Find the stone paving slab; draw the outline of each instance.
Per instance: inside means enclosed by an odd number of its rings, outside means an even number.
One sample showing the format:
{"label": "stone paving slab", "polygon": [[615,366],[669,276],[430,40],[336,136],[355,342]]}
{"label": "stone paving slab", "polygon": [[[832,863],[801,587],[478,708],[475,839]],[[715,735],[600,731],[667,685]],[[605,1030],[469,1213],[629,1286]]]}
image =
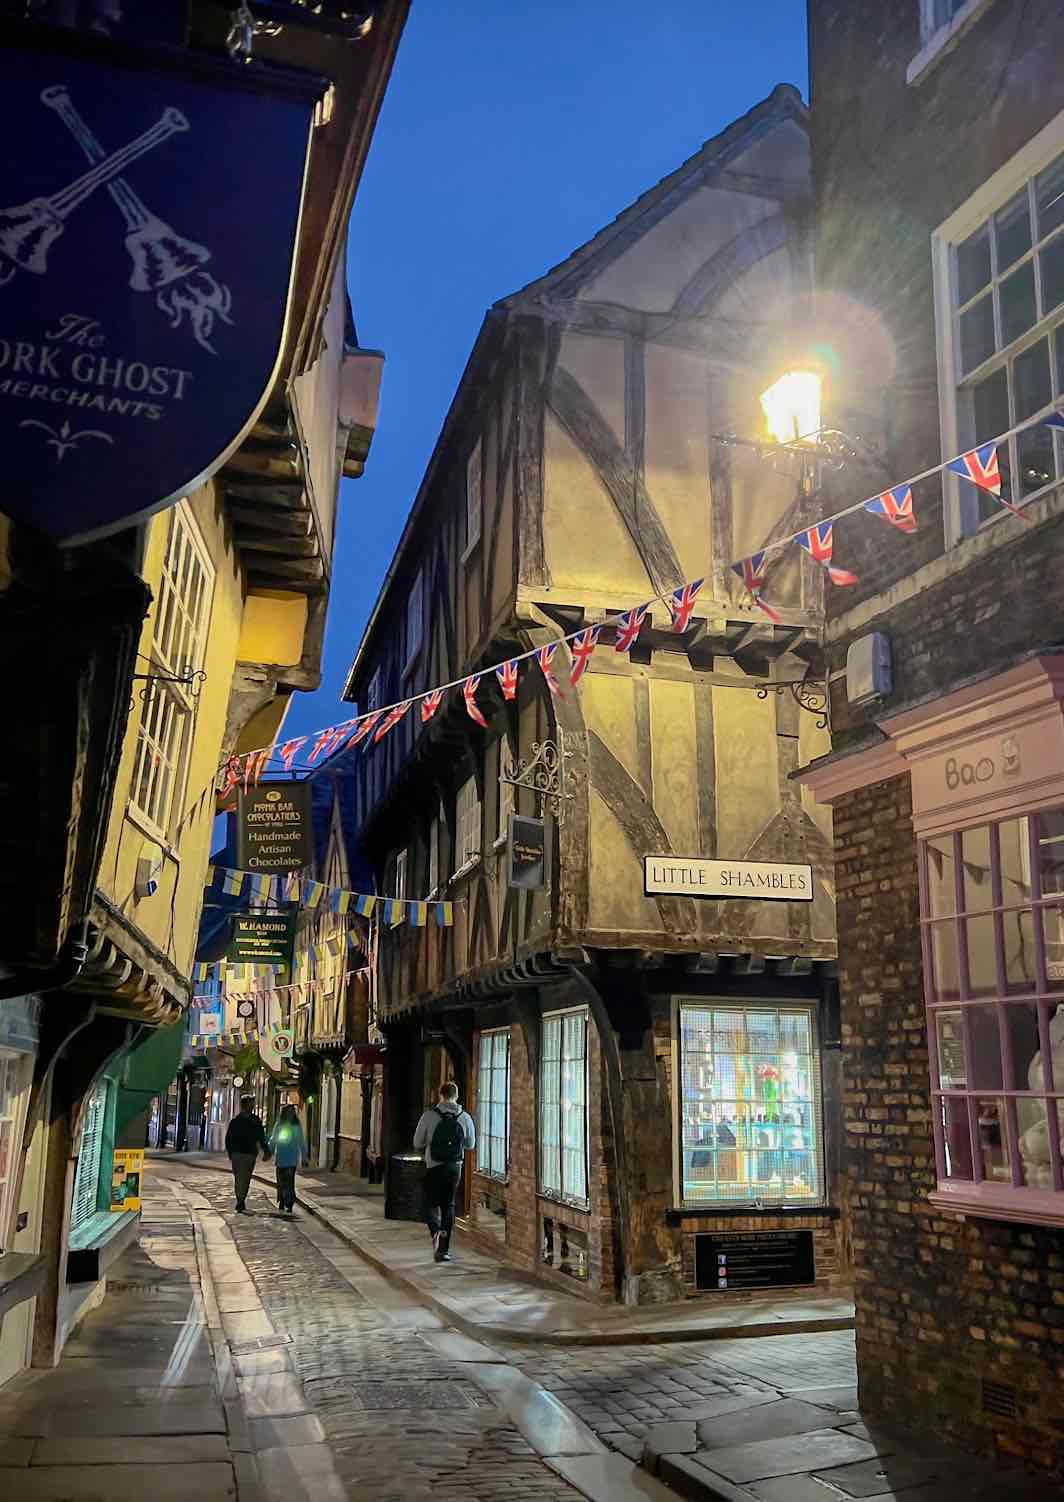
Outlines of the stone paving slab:
{"label": "stone paving slab", "polygon": [[198,1433],[177,1437],[160,1436],[115,1438],[95,1436],[75,1438],[53,1436],[36,1442],[31,1463],[35,1467],[136,1464],[165,1466],[228,1461],[229,1452],[224,1435]]}
{"label": "stone paving slab", "polygon": [[232,1464],[207,1462],[168,1468],[139,1464],[38,1468],[15,1472],[19,1480],[9,1494],[20,1502],[145,1502],[146,1497],[154,1502],[229,1502],[237,1497]]}
{"label": "stone paving slab", "polygon": [[873,1458],[876,1452],[872,1445],[833,1429],[822,1429],[767,1440],[696,1452],[692,1462],[733,1483],[741,1483],[779,1476],[803,1474]]}

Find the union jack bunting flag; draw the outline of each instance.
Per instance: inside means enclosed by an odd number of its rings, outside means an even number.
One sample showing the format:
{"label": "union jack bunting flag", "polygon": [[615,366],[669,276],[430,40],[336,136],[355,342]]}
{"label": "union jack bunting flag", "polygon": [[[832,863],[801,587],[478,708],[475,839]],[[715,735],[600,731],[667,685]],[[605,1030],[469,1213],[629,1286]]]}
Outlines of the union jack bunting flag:
{"label": "union jack bunting flag", "polygon": [[857,576],[846,570],[832,565],[833,539],[833,523],[829,520],[820,523],[797,535],[795,540],[813,559],[824,567],[831,581],[837,585],[850,585],[858,583]]}
{"label": "union jack bunting flag", "polygon": [[1054,428],[1064,430],[1064,411],[1055,411],[1042,420],[1042,424]]}
{"label": "union jack bunting flag", "polygon": [[435,689],[423,697],[421,701],[420,714],[422,723],[426,723],[432,718],[439,708],[442,701],[444,691],[440,689]]}
{"label": "union jack bunting flag", "polygon": [[498,666],[495,670],[504,700],[511,701],[515,700],[518,683],[518,659],[512,659]]}
{"label": "union jack bunting flag", "polygon": [[947,469],[962,476],[981,488],[988,490],[1000,498],[1001,480],[996,444],[988,443],[972,450],[947,464]]}
{"label": "union jack bunting flag", "polygon": [[331,750],[338,730],[342,728],[334,725],[326,728],[318,732],[312,748],[307,758],[309,763],[313,763],[326,749]]}
{"label": "union jack bunting flag", "polygon": [[648,603],[623,612],[617,621],[617,637],[613,647],[615,651],[621,653],[629,651],[637,639],[642,625],[650,608]]}
{"label": "union jack bunting flag", "polygon": [[378,742],[403,718],[410,708],[412,700],[407,700],[393,707],[382,720],[373,737],[374,745]]}
{"label": "union jack bunting flag", "polygon": [[235,756],[229,758],[225,766],[219,791],[223,797],[239,784],[241,774],[241,759]]}
{"label": "union jack bunting flag", "polygon": [[970,451],[947,464],[947,469],[969,480],[975,485],[992,493],[1001,505],[1027,522],[1031,519],[1001,495],[1001,478],[996,445],[988,443]]}
{"label": "union jack bunting flag", "polygon": [[537,651],[536,657],[545,681],[552,696],[561,696],[561,687],[552,669],[552,663],[559,644],[555,641],[547,644]]}
{"label": "union jack bunting flag", "polygon": [[473,721],[479,725],[486,728],[487,722],[476,702],[475,695],[480,682],[480,675],[474,675],[465,680],[462,687],[463,696],[468,714]]}
{"label": "union jack bunting flag", "polygon": [[596,646],[602,626],[592,626],[584,629],[568,643],[573,665],[570,675],[570,686],[576,687],[587,668]]}
{"label": "union jack bunting flag", "polygon": [[761,592],[765,582],[765,560],[767,556],[767,550],[762,550],[731,565],[732,570],[740,577],[755,605],[763,611],[774,623],[781,624],[781,618],[775,610],[763,598]]}
{"label": "union jack bunting flag", "polygon": [[244,786],[246,792],[250,784],[256,786],[272,753],[272,748],[266,748],[249,754],[245,759],[244,774]]}
{"label": "union jack bunting flag", "polygon": [[295,757],[302,746],[306,743],[307,737],[289,740],[279,748],[278,754],[286,771],[290,771]]}
{"label": "union jack bunting flag", "polygon": [[872,514],[881,516],[891,524],[907,534],[917,531],[917,520],[914,513],[911,486],[903,484],[889,490],[872,500],[865,503],[865,510]]}
{"label": "union jack bunting flag", "polygon": [[382,711],[376,710],[368,714],[358,722],[349,742],[349,747],[353,747],[366,738],[374,728],[381,716]]}
{"label": "union jack bunting flag", "polygon": [[681,589],[674,591],[669,601],[669,607],[672,615],[674,632],[683,633],[688,627],[696,599],[704,584],[704,578],[685,584]]}

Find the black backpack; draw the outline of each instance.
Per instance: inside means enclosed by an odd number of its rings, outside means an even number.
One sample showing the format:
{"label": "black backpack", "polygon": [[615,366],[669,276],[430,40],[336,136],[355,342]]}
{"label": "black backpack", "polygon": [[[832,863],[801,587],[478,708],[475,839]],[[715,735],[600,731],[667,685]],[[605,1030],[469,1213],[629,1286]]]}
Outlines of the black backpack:
{"label": "black backpack", "polygon": [[434,1107],[439,1119],[433,1131],[430,1143],[430,1151],[434,1164],[460,1164],[463,1160],[465,1148],[465,1138],[460,1122],[460,1113],[445,1113]]}

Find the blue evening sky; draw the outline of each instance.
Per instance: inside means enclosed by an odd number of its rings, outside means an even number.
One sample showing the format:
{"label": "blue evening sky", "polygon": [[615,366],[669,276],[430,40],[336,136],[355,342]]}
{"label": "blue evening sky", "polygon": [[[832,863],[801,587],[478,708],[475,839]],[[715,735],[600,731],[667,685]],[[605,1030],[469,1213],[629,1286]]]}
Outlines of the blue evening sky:
{"label": "blue evening sky", "polygon": [[804,0],[457,0],[414,0],[352,215],[348,275],[359,342],[386,352],[379,424],[363,478],[343,483],[322,685],[318,693],[294,695],[284,730],[292,736],[345,717],[340,698],[343,682],[486,308],[561,260],[781,81],[793,83],[807,96]]}

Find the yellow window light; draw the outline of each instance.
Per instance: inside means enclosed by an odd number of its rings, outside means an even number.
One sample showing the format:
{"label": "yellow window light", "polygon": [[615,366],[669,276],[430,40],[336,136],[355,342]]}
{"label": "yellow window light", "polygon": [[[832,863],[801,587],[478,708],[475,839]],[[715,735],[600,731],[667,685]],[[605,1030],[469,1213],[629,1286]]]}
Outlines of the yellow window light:
{"label": "yellow window light", "polygon": [[770,436],[778,443],[790,443],[801,438],[812,438],[821,428],[821,378],[816,372],[796,370],[786,372],[760,396],[760,401]]}

